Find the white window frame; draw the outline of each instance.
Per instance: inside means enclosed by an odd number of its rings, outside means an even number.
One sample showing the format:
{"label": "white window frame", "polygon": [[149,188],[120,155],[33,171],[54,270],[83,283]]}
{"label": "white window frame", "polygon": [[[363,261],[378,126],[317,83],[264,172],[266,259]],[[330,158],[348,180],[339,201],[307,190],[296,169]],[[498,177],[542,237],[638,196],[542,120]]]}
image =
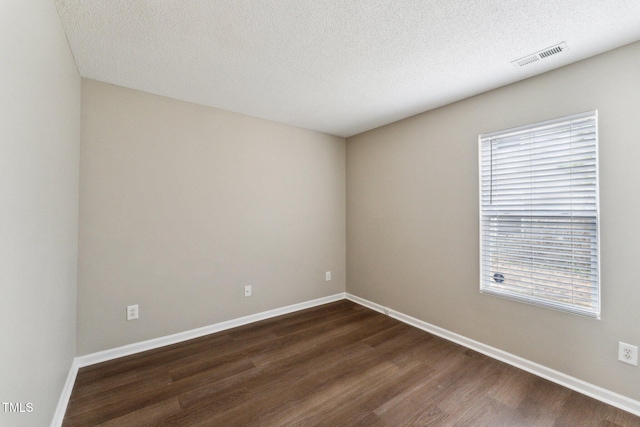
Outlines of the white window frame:
{"label": "white window frame", "polygon": [[[601,303],[600,266],[598,143],[598,112],[592,111],[478,136],[480,237],[480,292],[518,301],[599,319]],[[561,191],[556,181],[548,185],[533,171],[541,161],[551,161],[563,177]],[[587,147],[589,160],[580,164],[576,161],[579,143]],[[555,153],[558,147],[571,147],[568,151],[571,161],[560,162],[561,155]],[[511,178],[514,170],[527,170],[522,180]],[[584,125],[593,126],[593,130],[583,135],[575,129]],[[558,145],[552,145],[557,135],[550,132],[560,132],[563,137]],[[508,178],[499,177],[500,172],[506,170]],[[581,172],[582,165],[587,164],[588,172]]]}

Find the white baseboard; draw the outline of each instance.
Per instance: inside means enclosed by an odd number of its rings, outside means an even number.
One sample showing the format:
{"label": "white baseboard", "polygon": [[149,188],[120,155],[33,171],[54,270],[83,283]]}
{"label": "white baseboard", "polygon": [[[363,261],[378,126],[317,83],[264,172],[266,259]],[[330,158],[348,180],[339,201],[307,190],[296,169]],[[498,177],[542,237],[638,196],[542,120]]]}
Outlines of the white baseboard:
{"label": "white baseboard", "polygon": [[371,309],[388,315],[405,323],[466,347],[493,358],[583,394],[636,415],[640,416],[640,401],[635,400],[552,369],[463,336],[396,311],[356,296],[347,293],[346,298],[356,303]]}
{"label": "white baseboard", "polygon": [[57,406],[52,422],[50,427],[61,427],[77,375],[80,368],[126,356],[170,345],[255,322],[306,309],[325,304],[345,299],[345,292],[333,295],[283,307],[203,327],[159,338],[144,341],[86,355],[74,358]]}
{"label": "white baseboard", "polygon": [[74,358],[68,374],[60,397],[51,423],[51,427],[61,427],[64,419],[65,414],[70,398],[77,375],[79,367],[78,365],[77,358]]}
{"label": "white baseboard", "polygon": [[177,343],[266,319],[345,299],[387,315],[403,322],[511,365],[636,415],[640,416],[640,402],[541,365],[420,320],[348,293],[340,293],[334,295],[263,312],[167,336],[127,345],[78,357],[74,359],[50,427],[60,427],[62,423],[79,368]]}
{"label": "white baseboard", "polygon": [[337,294],[313,300],[242,317],[187,331],[127,345],[82,356],[75,358],[80,368],[126,356],[186,341],[251,323],[325,304],[345,299],[346,293]]}

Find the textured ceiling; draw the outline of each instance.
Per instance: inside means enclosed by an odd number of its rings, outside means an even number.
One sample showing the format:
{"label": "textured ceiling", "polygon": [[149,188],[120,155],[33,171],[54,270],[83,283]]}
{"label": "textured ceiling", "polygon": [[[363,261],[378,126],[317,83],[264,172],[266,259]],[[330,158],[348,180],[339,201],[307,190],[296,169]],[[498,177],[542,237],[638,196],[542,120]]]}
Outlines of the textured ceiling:
{"label": "textured ceiling", "polygon": [[[80,73],[83,77],[200,104],[342,136],[349,136],[598,54],[640,39],[640,0],[228,0],[55,0],[56,4]],[[564,41],[570,50],[519,69],[510,62]]]}

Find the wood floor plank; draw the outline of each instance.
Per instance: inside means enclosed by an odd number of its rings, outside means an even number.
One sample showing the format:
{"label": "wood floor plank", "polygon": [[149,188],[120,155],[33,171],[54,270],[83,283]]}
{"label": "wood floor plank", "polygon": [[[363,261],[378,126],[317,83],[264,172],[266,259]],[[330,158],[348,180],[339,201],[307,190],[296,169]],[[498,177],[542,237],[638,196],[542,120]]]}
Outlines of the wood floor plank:
{"label": "wood floor plank", "polygon": [[208,349],[215,349],[224,348],[226,343],[231,342],[231,338],[227,333],[209,335],[184,342],[167,346],[159,349],[147,351],[137,354],[120,358],[83,368],[80,371],[76,383],[80,385],[93,382],[100,379],[105,379],[125,373],[133,371],[143,371],[147,368],[152,369],[156,369],[161,365],[163,366],[172,362],[179,361],[196,353],[202,352]]}
{"label": "wood floor plank", "polygon": [[235,340],[241,340],[249,338],[255,333],[259,333],[265,331],[272,333],[274,329],[288,325],[294,325],[312,319],[316,319],[320,324],[325,320],[334,319],[344,313],[351,314],[360,311],[366,311],[345,300],[314,307],[301,311],[286,314],[271,318],[258,322],[237,327],[227,332]]}
{"label": "wood floor plank", "polygon": [[79,371],[63,423],[63,427],[112,426],[135,427],[270,426],[576,426],[640,427],[640,418],[398,321],[350,302],[343,300],[251,324],[177,344],[84,368]]}
{"label": "wood floor plank", "polygon": [[529,388],[535,377],[530,374],[512,366],[508,366],[499,373],[501,377],[493,387],[486,392],[488,396],[505,405],[511,408],[516,409],[526,397],[529,392]]}
{"label": "wood floor plank", "polygon": [[545,424],[536,423],[526,420],[522,414],[502,403],[487,397],[480,397],[475,400],[473,405],[470,405],[466,411],[456,414],[449,419],[452,425],[461,427],[474,426],[509,427],[518,426],[538,426],[543,427]]}
{"label": "wood floor plank", "polygon": [[604,425],[609,414],[612,408],[608,405],[587,396],[572,391],[564,403],[562,412],[556,421],[555,426],[574,426],[578,425],[583,426],[599,426]]}
{"label": "wood floor plank", "polygon": [[[562,414],[565,401],[570,395],[572,391],[539,377],[531,376],[531,380],[524,398],[518,406],[518,411],[524,415],[526,419],[537,423],[541,425],[550,425],[554,424],[556,419]],[[526,376],[531,374],[523,373]]]}
{"label": "wood floor plank", "polygon": [[[385,362],[363,345],[355,344],[346,352],[339,350],[324,355],[322,364],[313,369],[298,367],[281,371],[274,371],[248,384],[248,392],[231,408],[214,414],[211,420],[219,425],[255,425],[265,414],[278,413],[292,410],[296,411],[310,398],[317,392],[329,389],[334,383],[360,374],[370,366]],[[384,366],[394,366],[389,364]]]}
{"label": "wood floor plank", "polygon": [[637,425],[637,417],[629,413],[624,411],[617,408],[611,408],[611,412],[607,415],[605,425],[612,427],[616,426],[621,427],[631,427]]}
{"label": "wood floor plank", "polygon": [[339,400],[324,409],[328,410],[320,417],[308,417],[304,419],[312,425],[330,426],[345,425],[357,425],[371,414],[375,415],[374,410],[382,404],[398,395],[408,388],[428,380],[433,374],[433,369],[421,363],[414,363],[412,367],[403,370],[392,377],[384,380],[383,384],[376,385],[376,381],[366,381],[361,387],[348,395],[342,396]]}
{"label": "wood floor plank", "polygon": [[179,403],[175,397],[143,408],[126,414],[120,417],[114,418],[98,425],[98,427],[119,427],[123,426],[134,427],[147,427],[161,422],[168,417],[177,413],[181,410]]}
{"label": "wood floor plank", "polygon": [[318,425],[333,411],[337,404],[345,399],[351,401],[352,397],[362,393],[368,383],[373,387],[389,381],[398,373],[399,368],[391,363],[379,359],[377,362],[369,364],[365,370],[352,371],[347,375],[341,375],[329,382],[320,383],[306,394],[303,399],[298,399],[297,405],[289,407],[289,411],[281,411],[267,419],[268,425],[278,425],[287,426],[302,422],[307,422],[311,425]]}

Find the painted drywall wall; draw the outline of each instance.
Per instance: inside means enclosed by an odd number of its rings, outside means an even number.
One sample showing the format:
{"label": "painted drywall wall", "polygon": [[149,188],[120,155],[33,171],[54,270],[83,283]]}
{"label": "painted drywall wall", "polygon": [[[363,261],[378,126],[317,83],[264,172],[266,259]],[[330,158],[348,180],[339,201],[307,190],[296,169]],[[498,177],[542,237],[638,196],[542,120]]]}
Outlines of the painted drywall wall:
{"label": "painted drywall wall", "polygon": [[0,117],[0,290],[0,323],[3,327],[0,360],[0,426],[45,426],[50,424],[74,356],[75,336],[80,118],[80,79],[53,2],[46,0],[9,0],[0,2]]}
{"label": "painted drywall wall", "polygon": [[[345,291],[345,139],[88,80],[82,80],[82,122],[78,318],[78,356],[188,330]],[[132,321],[125,320],[125,306],[139,304],[140,319]],[[244,298],[244,285],[252,285],[253,296]],[[332,271],[332,281],[325,281],[325,271]]]}
{"label": "painted drywall wall", "polygon": [[[640,253],[640,146],[638,138],[640,134],[640,42],[572,65],[347,139],[347,291],[353,294],[634,399],[640,400],[640,368],[617,362],[617,341],[640,345],[640,280],[637,266]],[[479,294],[478,134],[485,133],[595,109],[599,110],[601,221],[602,320],[596,320]]]}

